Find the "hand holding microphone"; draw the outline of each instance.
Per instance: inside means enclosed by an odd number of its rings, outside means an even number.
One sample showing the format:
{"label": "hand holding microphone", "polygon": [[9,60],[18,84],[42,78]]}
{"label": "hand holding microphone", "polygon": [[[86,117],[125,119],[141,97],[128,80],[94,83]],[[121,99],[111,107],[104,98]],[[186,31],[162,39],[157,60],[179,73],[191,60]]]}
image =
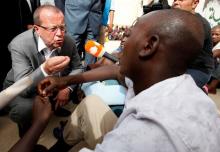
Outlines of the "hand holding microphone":
{"label": "hand holding microphone", "polygon": [[112,55],[105,51],[104,47],[100,44],[92,40],[88,40],[85,45],[85,48],[86,52],[96,57],[104,57],[114,62],[115,63],[119,61],[120,60],[116,57]]}

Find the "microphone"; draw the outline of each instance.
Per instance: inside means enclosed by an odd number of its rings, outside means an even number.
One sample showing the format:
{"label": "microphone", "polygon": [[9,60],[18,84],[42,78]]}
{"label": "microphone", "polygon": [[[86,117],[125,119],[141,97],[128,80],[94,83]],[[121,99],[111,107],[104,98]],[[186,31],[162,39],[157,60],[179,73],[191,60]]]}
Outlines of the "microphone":
{"label": "microphone", "polygon": [[100,44],[92,40],[88,40],[85,45],[85,48],[86,52],[96,57],[104,57],[114,62],[115,63],[119,61],[120,60],[116,57],[112,55],[105,51],[104,47]]}

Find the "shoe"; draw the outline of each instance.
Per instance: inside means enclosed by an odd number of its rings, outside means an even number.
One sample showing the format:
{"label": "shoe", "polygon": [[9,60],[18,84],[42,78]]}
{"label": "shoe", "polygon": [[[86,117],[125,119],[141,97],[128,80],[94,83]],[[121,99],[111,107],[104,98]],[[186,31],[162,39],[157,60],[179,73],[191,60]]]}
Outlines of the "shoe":
{"label": "shoe", "polygon": [[33,152],[48,152],[48,150],[45,146],[38,144],[34,146]]}
{"label": "shoe", "polygon": [[64,121],[60,121],[60,126],[53,129],[53,134],[55,138],[59,140],[63,140],[63,132],[64,128],[67,123],[68,120]]}
{"label": "shoe", "polygon": [[59,127],[57,127],[53,129],[53,134],[56,139],[62,139],[63,137],[63,130]]}
{"label": "shoe", "polygon": [[0,111],[0,116],[4,116],[8,114],[9,113],[5,110],[3,109],[1,110]]}
{"label": "shoe", "polygon": [[70,116],[71,114],[71,112],[63,108],[57,108],[59,109],[55,110],[54,114],[57,116],[64,117]]}
{"label": "shoe", "polygon": [[59,140],[47,151],[50,152],[67,152],[74,146],[70,145],[67,144],[67,142],[66,144],[64,140]]}

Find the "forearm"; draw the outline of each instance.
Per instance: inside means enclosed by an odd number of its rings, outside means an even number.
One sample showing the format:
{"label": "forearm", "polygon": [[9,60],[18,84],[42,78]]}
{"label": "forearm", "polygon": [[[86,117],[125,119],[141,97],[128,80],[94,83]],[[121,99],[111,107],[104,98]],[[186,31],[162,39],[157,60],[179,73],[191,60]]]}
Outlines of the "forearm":
{"label": "forearm", "polygon": [[93,69],[89,71],[87,71],[83,73],[71,76],[65,77],[63,77],[63,80],[68,83],[67,84],[67,85],[83,83],[93,81],[101,80],[112,79],[116,79],[118,78],[119,68],[117,65],[111,65],[107,66],[102,66],[98,68]]}
{"label": "forearm", "polygon": [[45,123],[34,123],[31,127],[26,133],[23,138],[22,138],[8,151],[13,152],[32,152],[34,147],[36,144],[41,134],[45,128],[47,124],[47,122]]}
{"label": "forearm", "polygon": [[109,13],[109,25],[112,29],[113,28],[114,14],[114,10],[111,10]]}

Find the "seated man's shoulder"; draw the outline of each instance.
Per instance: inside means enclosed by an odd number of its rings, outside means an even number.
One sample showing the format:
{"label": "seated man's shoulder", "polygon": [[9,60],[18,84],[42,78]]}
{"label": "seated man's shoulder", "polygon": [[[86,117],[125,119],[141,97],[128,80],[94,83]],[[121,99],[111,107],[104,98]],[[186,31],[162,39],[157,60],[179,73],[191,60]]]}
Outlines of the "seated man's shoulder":
{"label": "seated man's shoulder", "polygon": [[10,45],[14,45],[15,44],[20,45],[24,45],[33,44],[29,42],[34,42],[34,38],[32,37],[34,37],[33,30],[28,30],[24,32],[19,34],[13,38],[11,42],[10,41]]}

